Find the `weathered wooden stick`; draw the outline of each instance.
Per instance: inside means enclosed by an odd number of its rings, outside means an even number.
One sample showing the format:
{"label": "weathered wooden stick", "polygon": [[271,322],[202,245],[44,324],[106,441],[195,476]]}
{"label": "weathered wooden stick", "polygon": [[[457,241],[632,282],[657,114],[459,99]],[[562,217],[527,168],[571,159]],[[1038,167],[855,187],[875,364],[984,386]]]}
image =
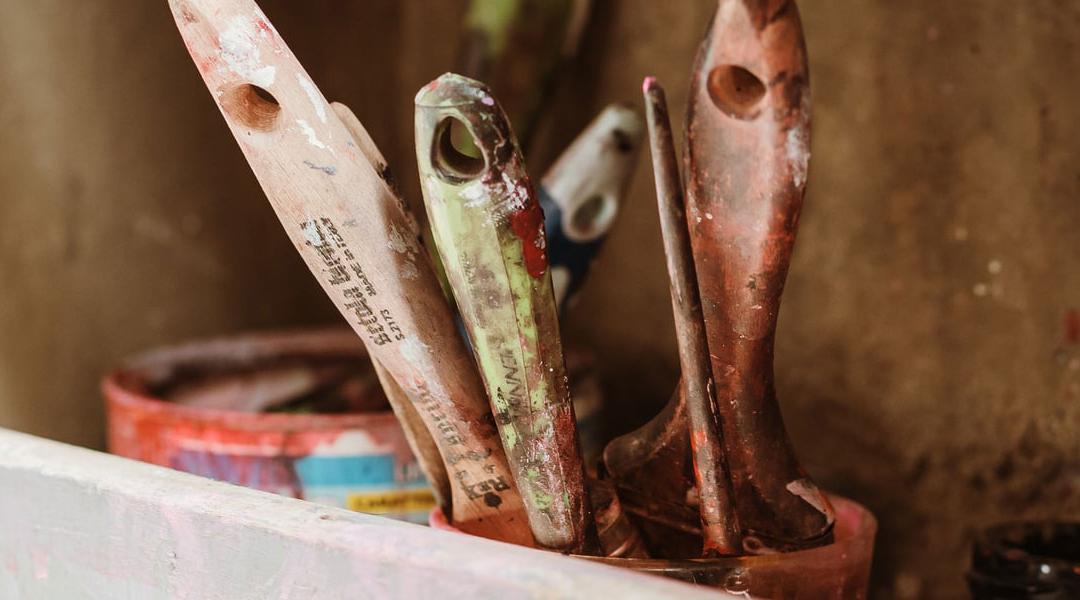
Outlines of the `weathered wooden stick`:
{"label": "weathered wooden stick", "polygon": [[458,528],[482,536],[523,544],[533,544],[521,502],[501,449],[476,370],[453,325],[451,313],[424,251],[419,247],[416,223],[373,164],[258,7],[250,0],[169,0],[173,13],[188,49],[291,240],[328,295],[364,341],[372,358],[381,364],[411,399],[433,436],[452,479],[452,518]]}
{"label": "weathered wooden stick", "polygon": [[[393,411],[404,429],[410,448],[418,458],[418,463],[432,487],[437,502],[445,514],[451,514],[452,493],[448,474],[437,445],[431,433],[424,424],[422,417],[401,387],[377,360],[372,360],[375,370]],[[341,121],[349,131],[355,144],[387,184],[396,191],[388,163],[366,129],[348,106],[334,101],[331,105]]]}
{"label": "weathered wooden stick", "polygon": [[643,88],[661,228],[664,243],[682,376],[698,494],[705,556],[741,554],[741,541],[734,507],[731,481],[725,457],[713,390],[714,386],[696,276],[685,215],[684,198],[664,91],[654,78],[646,78]]}
{"label": "weathered wooden stick", "polygon": [[523,147],[528,149],[533,131],[560,64],[576,53],[593,0],[471,0],[465,17],[462,43],[458,53],[456,70],[463,75],[486,82],[499,98]]}
{"label": "weathered wooden stick", "polygon": [[545,227],[556,302],[563,311],[583,283],[592,262],[614,224],[635,168],[644,132],[641,116],[629,106],[612,103],[599,114],[560,156],[541,181],[539,199],[545,215]]}
{"label": "weathered wooden stick", "polygon": [[[584,475],[569,392],[545,246],[543,216],[506,116],[483,83],[448,73],[422,89],[416,97],[416,149],[431,229],[485,384],[513,473],[524,500],[533,534],[541,547],[582,554],[595,550],[594,528],[584,487]],[[480,156],[468,156],[455,146],[455,131],[471,139]]]}
{"label": "weathered wooden stick", "polygon": [[830,504],[799,464],[786,434],[774,388],[773,347],[782,290],[790,262],[806,181],[809,155],[810,101],[806,52],[797,8],[793,0],[719,0],[711,30],[700,49],[693,74],[686,133],[687,215],[690,228],[727,455],[732,474],[739,522],[748,552],[786,551],[828,543],[834,518]]}

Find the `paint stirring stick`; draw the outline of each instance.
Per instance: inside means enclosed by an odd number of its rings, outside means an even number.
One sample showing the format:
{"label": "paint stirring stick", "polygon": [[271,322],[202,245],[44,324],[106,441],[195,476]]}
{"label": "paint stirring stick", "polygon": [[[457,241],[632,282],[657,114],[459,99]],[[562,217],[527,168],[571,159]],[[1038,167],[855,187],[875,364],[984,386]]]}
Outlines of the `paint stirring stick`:
{"label": "paint stirring stick", "polygon": [[556,300],[560,310],[564,310],[584,282],[588,269],[613,226],[635,168],[644,133],[641,116],[629,106],[614,103],[604,109],[560,156],[543,178],[539,192],[539,199],[544,212],[549,257]]}
{"label": "paint stirring stick", "polygon": [[[545,247],[542,215],[506,116],[482,83],[457,75],[447,73],[422,89],[416,97],[417,155],[429,221],[461,315],[469,334],[509,460],[528,513],[529,522],[539,546],[577,554],[596,551],[595,533],[584,488],[584,472],[574,422]],[[481,155],[472,158],[455,147],[455,134],[470,137]]]}
{"label": "paint stirring stick", "polygon": [[187,48],[291,240],[328,295],[364,341],[370,355],[379,362],[408,395],[435,439],[445,465],[452,474],[452,518],[457,527],[470,533],[526,545],[534,544],[525,519],[524,509],[500,446],[475,368],[453,326],[451,313],[427,258],[417,242],[416,223],[314,84],[265,16],[251,0],[169,0]]}
{"label": "paint stirring stick", "polygon": [[731,483],[724,453],[715,399],[701,305],[685,216],[684,200],[664,91],[654,78],[645,79],[643,90],[647,111],[648,126],[661,226],[666,254],[685,399],[704,542],[703,554],[707,556],[740,554],[741,544],[732,496]]}
{"label": "paint stirring stick", "polygon": [[795,1],[720,0],[710,33],[700,48],[692,79],[686,137],[688,217],[717,392],[739,520],[747,552],[788,551],[830,542],[834,515],[829,502],[800,466],[788,439],[776,397],[773,372],[773,348],[781,295],[791,257],[807,177],[810,107],[806,51]]}

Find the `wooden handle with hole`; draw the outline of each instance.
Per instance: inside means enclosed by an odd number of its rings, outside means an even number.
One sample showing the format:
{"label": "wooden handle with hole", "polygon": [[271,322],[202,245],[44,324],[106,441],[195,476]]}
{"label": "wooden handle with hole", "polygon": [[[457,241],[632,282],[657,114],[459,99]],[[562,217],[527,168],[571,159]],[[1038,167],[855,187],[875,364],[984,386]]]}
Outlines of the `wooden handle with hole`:
{"label": "wooden handle with hole", "polygon": [[[527,510],[530,525],[539,546],[580,554],[596,550],[595,530],[584,489],[584,470],[578,443],[546,253],[542,213],[505,114],[483,83],[448,73],[422,89],[416,97],[416,149],[427,211],[433,234],[500,429],[504,447]],[[462,153],[464,147],[477,149],[477,157]],[[469,136],[472,144],[460,144]]]}
{"label": "wooden handle with hole", "polygon": [[548,253],[557,305],[562,311],[584,282],[588,269],[614,224],[636,166],[644,135],[644,127],[640,114],[624,104],[612,104],[605,108],[567,148],[543,177],[539,191],[539,200],[544,213]]}
{"label": "wooden handle with hole", "polygon": [[686,135],[687,218],[691,234],[727,454],[732,473],[738,517],[748,552],[787,551],[829,542],[834,518],[831,506],[797,461],[785,430],[775,392],[773,369],[773,347],[782,291],[791,257],[806,183],[809,154],[810,98],[805,46],[798,11],[793,0],[720,0],[711,29],[699,51],[692,78]]}
{"label": "wooden handle with hole", "polygon": [[380,363],[412,401],[438,447],[448,472],[452,472],[452,516],[455,526],[470,533],[521,544],[533,544],[521,501],[505,460],[477,372],[453,324],[452,315],[419,241],[416,223],[370,159],[371,149],[360,146],[255,3],[250,0],[170,0],[173,14],[191,56],[292,242],[320,284],[366,345],[372,358]]}

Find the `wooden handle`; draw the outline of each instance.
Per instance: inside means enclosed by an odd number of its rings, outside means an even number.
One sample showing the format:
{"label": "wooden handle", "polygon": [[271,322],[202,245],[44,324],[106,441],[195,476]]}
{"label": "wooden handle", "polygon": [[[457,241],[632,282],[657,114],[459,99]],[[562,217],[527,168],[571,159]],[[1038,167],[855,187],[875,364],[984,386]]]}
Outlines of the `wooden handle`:
{"label": "wooden handle", "polygon": [[690,228],[719,406],[723,415],[723,433],[734,484],[738,514],[748,552],[789,550],[826,543],[831,539],[832,508],[795,459],[782,419],[773,383],[773,344],[782,291],[791,257],[806,182],[809,153],[810,101],[805,45],[797,9],[792,0],[720,0],[711,29],[700,49],[693,74],[686,137],[688,223]]}
{"label": "wooden handle", "polygon": [[[579,554],[596,545],[588,533],[592,524],[584,488],[584,474],[570,398],[546,252],[542,213],[505,115],[486,87],[468,78],[447,73],[421,90],[416,99],[416,147],[426,206],[434,237],[492,405],[511,467],[522,494],[534,536],[541,546]],[[471,157],[462,151],[463,147],[477,148],[479,154]],[[469,138],[473,141],[469,146],[459,144]]]}
{"label": "wooden handle", "polygon": [[501,450],[476,371],[454,327],[451,313],[421,246],[415,222],[368,158],[371,149],[361,148],[258,7],[250,0],[169,0],[188,49],[286,231],[313,274],[377,360],[409,396],[433,436],[452,479],[453,520],[460,529],[483,536],[526,544],[532,543],[519,496]]}

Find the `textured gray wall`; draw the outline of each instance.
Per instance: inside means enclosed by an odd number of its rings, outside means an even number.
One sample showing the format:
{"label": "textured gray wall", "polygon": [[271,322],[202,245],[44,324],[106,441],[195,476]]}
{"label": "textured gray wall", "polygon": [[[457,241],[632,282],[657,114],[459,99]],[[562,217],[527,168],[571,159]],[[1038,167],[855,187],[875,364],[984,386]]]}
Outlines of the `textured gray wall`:
{"label": "textured gray wall", "polygon": [[[815,128],[810,189],[780,326],[777,375],[789,427],[809,470],[826,485],[870,505],[881,518],[875,597],[954,597],[962,593],[968,535],[981,524],[1021,516],[1080,516],[1080,348],[1070,312],[1080,307],[1080,83],[1080,4],[1050,0],[908,0],[804,0],[801,4],[811,60]],[[289,246],[188,59],[162,2],[0,1],[0,337],[0,424],[92,446],[102,442],[101,408],[95,387],[98,374],[127,352],[174,339],[248,328],[334,320],[334,313]],[[413,201],[418,197],[411,143],[411,98],[418,87],[450,66],[462,3],[392,0],[309,3],[265,0],[263,6],[328,96],[350,103],[386,153]],[[625,425],[665,400],[676,379],[674,340],[650,174],[642,161],[627,211],[569,325],[568,335],[601,349],[608,388]],[[529,160],[537,170],[607,101],[639,101],[640,78],[654,73],[666,84],[680,123],[692,55],[711,14],[712,1],[599,0],[580,64],[569,70]]]}

